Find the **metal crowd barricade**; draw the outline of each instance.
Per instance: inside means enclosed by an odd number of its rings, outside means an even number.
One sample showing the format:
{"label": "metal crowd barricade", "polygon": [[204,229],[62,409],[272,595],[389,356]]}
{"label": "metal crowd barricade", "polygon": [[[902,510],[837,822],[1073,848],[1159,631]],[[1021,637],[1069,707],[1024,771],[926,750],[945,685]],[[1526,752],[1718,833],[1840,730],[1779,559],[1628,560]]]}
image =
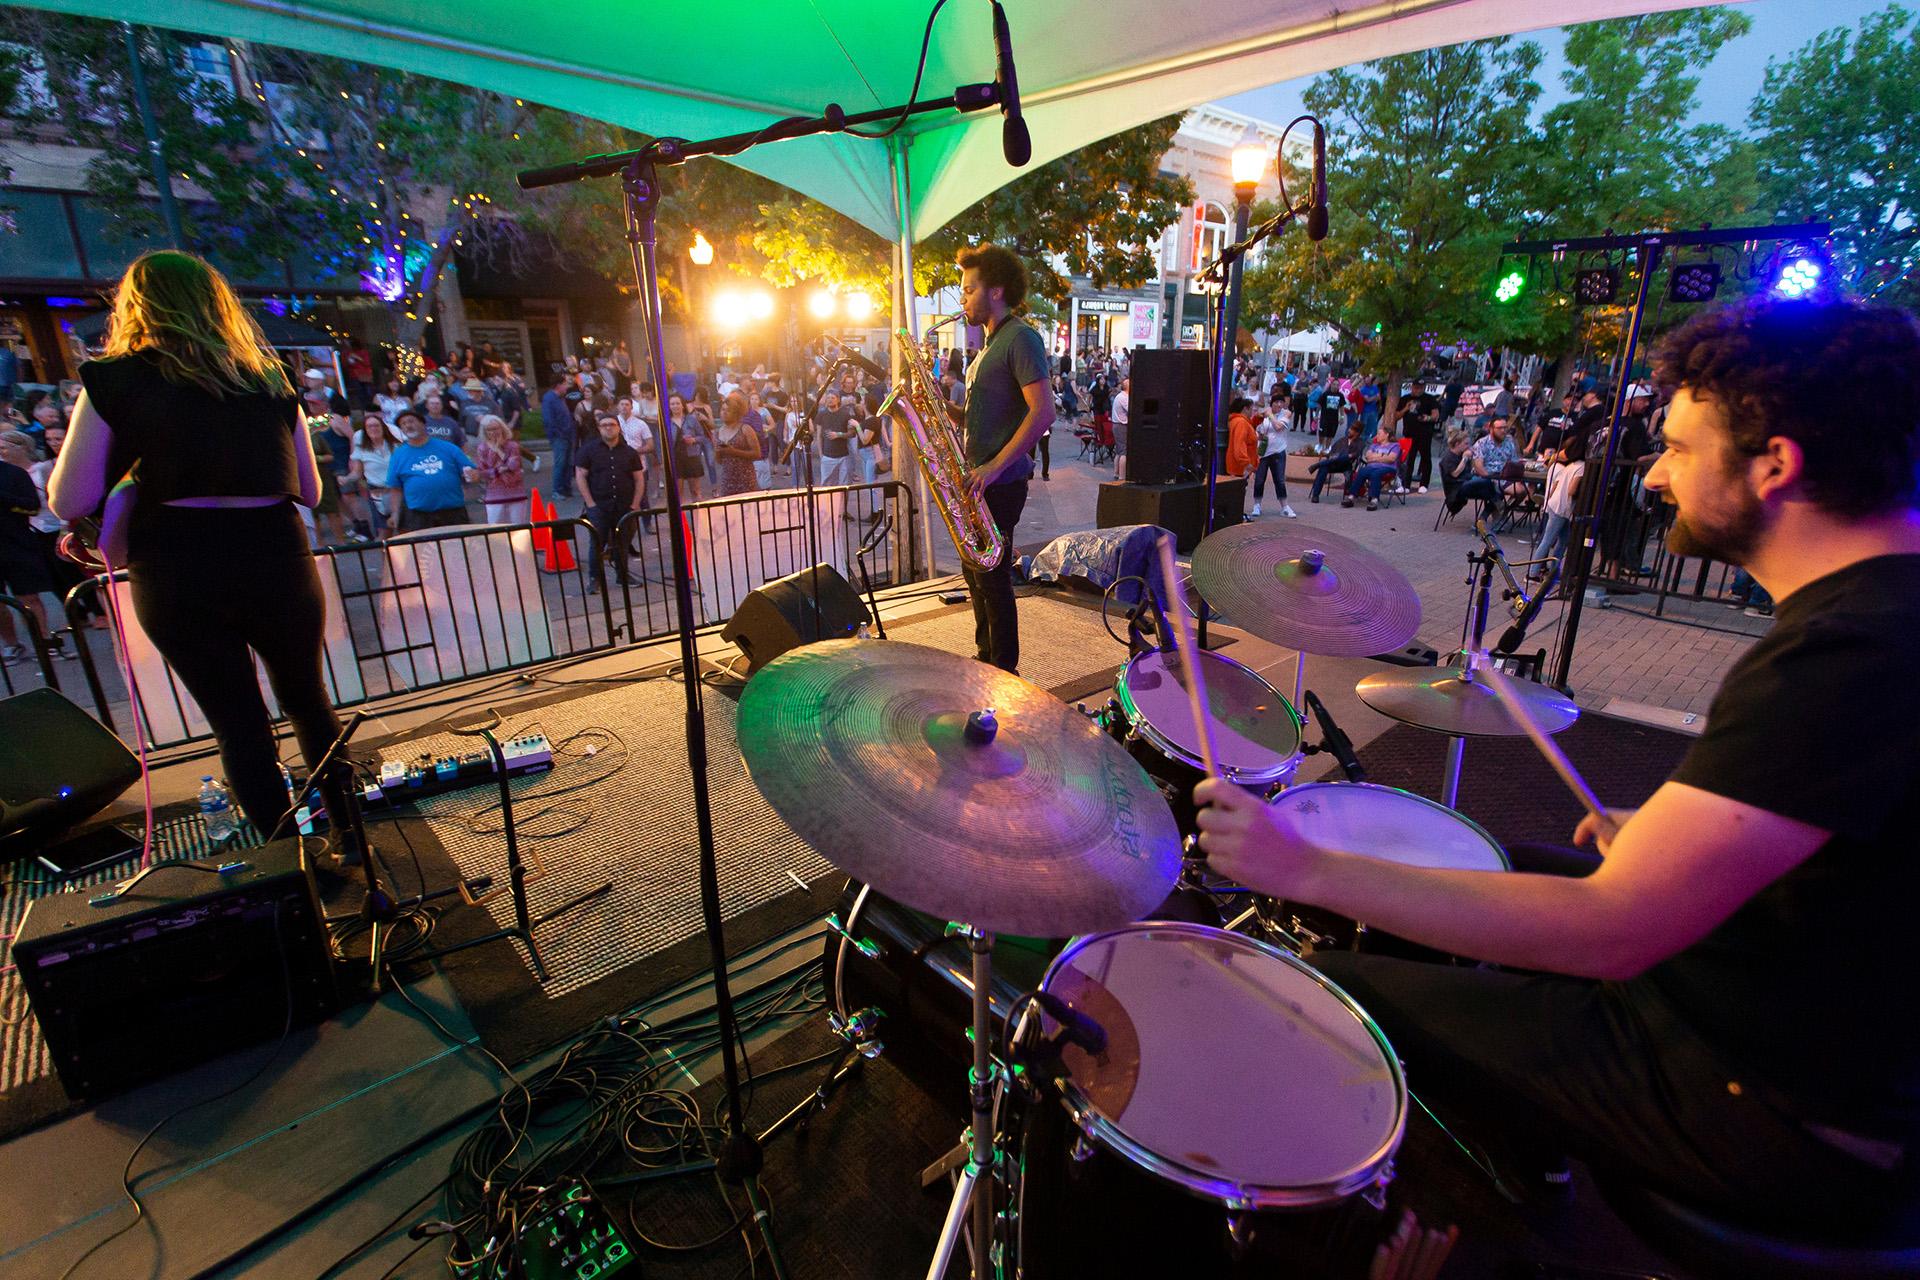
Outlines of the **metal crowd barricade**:
{"label": "metal crowd barricade", "polygon": [[[748,594],[765,583],[812,566],[814,543],[805,490],[758,491],[684,506],[694,590],[695,626],[702,629],[724,625]],[[875,589],[920,579],[916,500],[911,487],[898,480],[816,488],[812,499],[819,560],[865,591],[859,568],[863,543],[872,542],[863,561]],[[605,564],[600,565],[615,629],[638,640],[665,636],[676,629],[671,532],[666,511],[659,507],[622,516],[610,540],[627,551],[632,567],[625,583]]]}
{"label": "metal crowd barricade", "polygon": [[[11,595],[0,594],[0,607],[14,618],[17,633],[24,637],[24,643],[39,669],[43,686],[58,691],[60,687],[49,647],[49,637],[43,634],[36,618],[19,599]],[[0,663],[0,689],[7,698],[22,690],[16,684],[16,674],[11,664]]]}
{"label": "metal crowd barricade", "polygon": [[[399,535],[384,542],[328,548],[314,553],[328,610],[322,667],[335,706],[344,707],[658,639],[676,630],[669,522],[663,508],[630,513],[616,525],[613,541],[629,550],[636,570],[625,585],[594,552],[597,544],[585,518],[569,518],[512,526],[466,525]],[[752,589],[811,564],[807,496],[799,490],[774,490],[686,504],[684,509],[695,582],[696,628],[721,627]],[[210,729],[178,677],[148,642],[130,607],[125,609],[127,652],[97,662],[86,641],[86,617],[107,579],[98,576],[75,587],[65,598],[67,622],[97,718],[112,730],[130,736],[134,723],[122,664],[132,665],[152,749],[209,737]],[[917,580],[922,573],[912,489],[898,480],[815,490],[819,559],[861,585],[856,562],[863,539],[875,532],[865,563],[875,587]],[[57,685],[41,644],[41,667],[49,684]],[[262,692],[277,717],[270,684],[262,677]],[[553,553],[537,546],[545,534]]]}

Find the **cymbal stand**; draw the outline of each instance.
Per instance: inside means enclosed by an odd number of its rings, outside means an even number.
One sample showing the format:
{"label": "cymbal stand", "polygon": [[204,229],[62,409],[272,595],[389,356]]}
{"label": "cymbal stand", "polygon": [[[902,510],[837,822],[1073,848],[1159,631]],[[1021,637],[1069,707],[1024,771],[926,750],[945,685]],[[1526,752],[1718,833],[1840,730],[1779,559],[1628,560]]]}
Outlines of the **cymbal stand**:
{"label": "cymbal stand", "polygon": [[[1462,646],[1459,656],[1460,679],[1464,683],[1473,684],[1478,665],[1484,658],[1484,634],[1486,628],[1495,556],[1484,551],[1469,553],[1468,599],[1462,634]],[[1449,809],[1455,809],[1463,764],[1465,736],[1450,735],[1445,757],[1440,802]]]}
{"label": "cymbal stand", "polygon": [[972,956],[972,1038],[973,1064],[968,1074],[971,1124],[961,1141],[969,1156],[959,1170],[958,1180],[926,1280],[943,1280],[956,1246],[964,1235],[969,1241],[975,1280],[984,1280],[992,1274],[994,1208],[994,1180],[999,1169],[994,1127],[995,1099],[1004,1081],[991,1055],[992,1033],[991,1008],[993,935],[964,924],[949,924],[949,935],[965,937]]}

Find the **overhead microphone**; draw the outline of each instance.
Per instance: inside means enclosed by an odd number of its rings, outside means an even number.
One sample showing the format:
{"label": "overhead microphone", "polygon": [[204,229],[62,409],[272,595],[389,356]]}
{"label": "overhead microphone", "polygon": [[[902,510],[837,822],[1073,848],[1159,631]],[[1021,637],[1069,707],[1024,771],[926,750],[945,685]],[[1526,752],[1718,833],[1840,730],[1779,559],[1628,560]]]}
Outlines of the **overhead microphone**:
{"label": "overhead microphone", "polygon": [[1026,166],[1032,155],[1031,137],[1022,115],[1016,71],[1013,56],[1008,22],[1000,0],[992,0],[992,16],[996,61],[996,84],[1003,118],[1003,154],[1008,164],[1015,167]]}
{"label": "overhead microphone", "polygon": [[1314,155],[1312,201],[1306,224],[1308,238],[1313,241],[1323,241],[1328,233],[1329,221],[1326,171],[1326,139],[1324,126],[1316,119],[1313,123],[1314,135]]}

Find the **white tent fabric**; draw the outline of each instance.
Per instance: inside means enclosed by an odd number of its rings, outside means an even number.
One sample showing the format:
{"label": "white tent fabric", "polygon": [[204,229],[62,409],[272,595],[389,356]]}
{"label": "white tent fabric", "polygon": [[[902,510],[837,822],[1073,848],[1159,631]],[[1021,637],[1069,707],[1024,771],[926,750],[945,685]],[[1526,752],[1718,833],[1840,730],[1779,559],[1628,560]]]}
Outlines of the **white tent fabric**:
{"label": "white tent fabric", "polygon": [[[697,4],[583,0],[562,10],[501,0],[40,0],[37,7],[319,52],[468,83],[660,135],[699,138],[756,129],[789,115],[817,115],[831,101],[853,113],[903,101],[911,85],[929,5],[911,0],[731,0]],[[1005,0],[1036,165],[1139,123],[1233,93],[1381,56],[1489,36],[1691,5],[1695,0],[1219,0],[1181,6],[1166,0]],[[782,142],[753,149],[736,162],[825,203],[890,239],[921,240],[984,195],[1018,175],[1002,158],[998,112],[917,116],[900,134],[911,207],[898,208],[887,143],[843,135]],[[941,97],[959,83],[992,80],[994,60],[988,0],[949,0],[935,24],[921,97]],[[527,168],[575,158],[529,154]]]}

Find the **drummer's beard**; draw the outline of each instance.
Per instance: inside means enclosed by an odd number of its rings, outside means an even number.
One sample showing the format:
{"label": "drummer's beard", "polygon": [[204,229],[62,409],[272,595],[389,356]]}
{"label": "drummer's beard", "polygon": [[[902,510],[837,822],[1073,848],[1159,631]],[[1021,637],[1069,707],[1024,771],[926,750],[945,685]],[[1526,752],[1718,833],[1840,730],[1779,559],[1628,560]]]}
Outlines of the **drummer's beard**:
{"label": "drummer's beard", "polygon": [[1705,558],[1740,566],[1746,565],[1766,530],[1767,516],[1764,505],[1744,482],[1744,477],[1736,474],[1728,476],[1728,485],[1716,491],[1715,501],[1678,511],[1667,536],[1668,549],[1675,555]]}

